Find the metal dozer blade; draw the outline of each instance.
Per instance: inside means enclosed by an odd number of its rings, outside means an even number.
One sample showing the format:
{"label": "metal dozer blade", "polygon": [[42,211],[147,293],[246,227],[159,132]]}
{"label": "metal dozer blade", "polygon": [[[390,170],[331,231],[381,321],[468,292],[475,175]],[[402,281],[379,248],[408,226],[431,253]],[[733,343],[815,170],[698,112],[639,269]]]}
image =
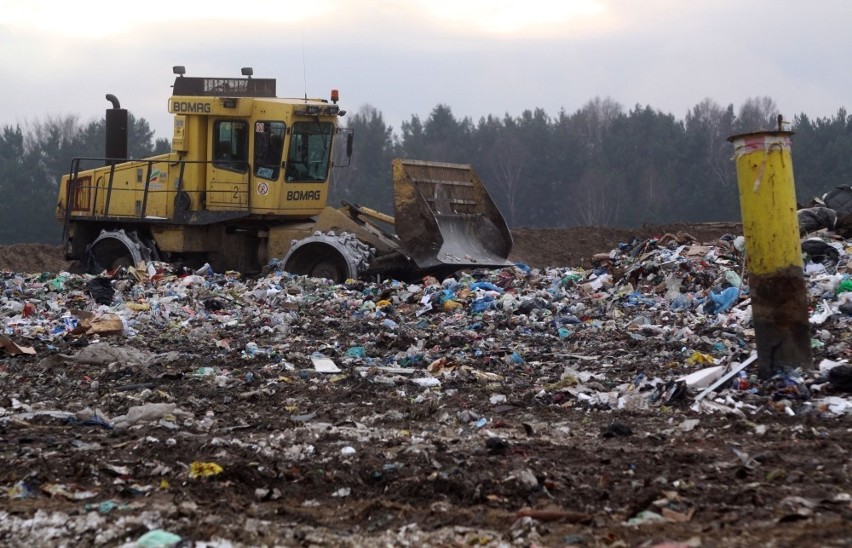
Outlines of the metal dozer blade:
{"label": "metal dozer blade", "polygon": [[395,229],[403,250],[422,270],[437,272],[447,272],[470,267],[497,268],[512,264],[508,259],[512,246],[512,237],[505,220],[492,200],[480,179],[470,165],[395,159],[393,163],[395,214]]}

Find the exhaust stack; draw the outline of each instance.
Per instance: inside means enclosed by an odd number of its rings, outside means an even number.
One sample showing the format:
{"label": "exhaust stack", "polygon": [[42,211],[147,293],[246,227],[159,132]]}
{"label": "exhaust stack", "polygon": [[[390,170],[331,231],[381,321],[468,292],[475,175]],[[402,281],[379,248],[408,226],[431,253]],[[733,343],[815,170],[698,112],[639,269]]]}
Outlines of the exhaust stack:
{"label": "exhaust stack", "polygon": [[112,108],[106,110],[105,138],[105,149],[106,165],[111,165],[128,158],[128,110],[120,108],[119,98],[112,94],[107,94],[106,99],[112,103]]}

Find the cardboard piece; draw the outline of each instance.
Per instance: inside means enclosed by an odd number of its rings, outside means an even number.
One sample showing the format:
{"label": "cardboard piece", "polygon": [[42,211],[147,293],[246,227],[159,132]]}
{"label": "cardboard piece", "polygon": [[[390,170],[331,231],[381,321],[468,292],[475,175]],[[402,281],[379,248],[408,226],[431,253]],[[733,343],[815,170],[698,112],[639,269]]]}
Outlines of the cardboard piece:
{"label": "cardboard piece", "polygon": [[3,336],[0,336],[0,346],[9,354],[14,356],[15,355],[25,354],[30,355],[35,355],[36,353],[35,349],[31,347],[27,347],[21,346],[17,344],[7,337]]}
{"label": "cardboard piece", "polygon": [[124,330],[124,326],[120,316],[113,314],[108,314],[101,316],[96,316],[80,317],[79,323],[71,333],[78,335],[84,334],[93,335],[107,335],[122,334]]}

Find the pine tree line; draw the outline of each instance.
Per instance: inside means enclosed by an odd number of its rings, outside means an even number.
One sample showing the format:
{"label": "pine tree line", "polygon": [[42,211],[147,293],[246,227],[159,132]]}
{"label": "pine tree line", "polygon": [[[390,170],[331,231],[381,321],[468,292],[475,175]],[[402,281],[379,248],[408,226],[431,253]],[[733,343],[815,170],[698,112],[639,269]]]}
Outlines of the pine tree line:
{"label": "pine tree line", "polygon": [[[437,105],[425,120],[415,115],[401,124],[398,133],[385,122],[382,112],[368,104],[346,118],[345,125],[355,133],[355,150],[349,166],[334,169],[330,205],[345,200],[393,214],[391,159],[396,157],[472,164],[512,227],[631,226],[677,222],[730,221],[739,218],[738,196],[731,144],[726,139],[735,134],[777,127],[777,108],[771,98],[751,98],[738,108],[723,107],[708,98],[691,109],[682,120],[649,106],[637,105],[628,110],[610,98],[595,98],[573,113],[561,111],[553,117],[541,109],[528,110],[517,116],[485,116],[475,123],[469,118],[455,118],[449,105]],[[58,179],[71,168],[71,158],[104,156],[104,120],[83,124],[71,116],[37,121],[26,126],[4,126],[0,136],[0,244],[28,242],[59,243],[61,227],[54,217]],[[852,118],[841,107],[833,117],[812,119],[803,113],[793,116],[787,129],[793,129],[793,159],[798,201],[803,204],[837,186],[852,184]],[[167,139],[156,139],[147,121],[129,115],[130,157],[142,158],[169,150]],[[342,138],[337,162],[342,165]]]}
{"label": "pine tree line", "polygon": [[[621,226],[625,227],[676,222],[735,221],[739,218],[739,202],[732,146],[726,139],[735,134],[777,128],[777,107],[770,97],[748,99],[740,108],[723,107],[708,98],[692,108],[682,121],[649,106],[637,105],[628,110],[609,98],[595,98],[573,113],[563,111],[552,117],[541,109],[524,111],[520,116],[484,117],[474,124],[469,118],[456,118],[448,105],[437,105],[425,121],[416,116],[403,123],[398,136],[375,107],[365,106],[347,122],[354,131],[356,144],[351,169],[335,171],[334,196],[392,213],[390,159],[400,157],[472,164],[512,227]],[[801,205],[837,186],[852,184],[852,119],[842,107],[835,116],[811,120],[805,113],[793,116],[782,129],[793,130],[793,155],[797,197]]]}

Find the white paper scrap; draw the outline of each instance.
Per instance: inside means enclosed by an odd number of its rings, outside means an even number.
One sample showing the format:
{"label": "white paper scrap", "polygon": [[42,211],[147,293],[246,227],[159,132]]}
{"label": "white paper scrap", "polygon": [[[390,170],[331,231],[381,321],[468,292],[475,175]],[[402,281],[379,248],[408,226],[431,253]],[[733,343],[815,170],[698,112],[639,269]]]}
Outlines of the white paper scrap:
{"label": "white paper scrap", "polygon": [[323,373],[338,373],[342,370],[329,358],[323,356],[317,355],[312,355],[311,358],[314,367],[316,371]]}

